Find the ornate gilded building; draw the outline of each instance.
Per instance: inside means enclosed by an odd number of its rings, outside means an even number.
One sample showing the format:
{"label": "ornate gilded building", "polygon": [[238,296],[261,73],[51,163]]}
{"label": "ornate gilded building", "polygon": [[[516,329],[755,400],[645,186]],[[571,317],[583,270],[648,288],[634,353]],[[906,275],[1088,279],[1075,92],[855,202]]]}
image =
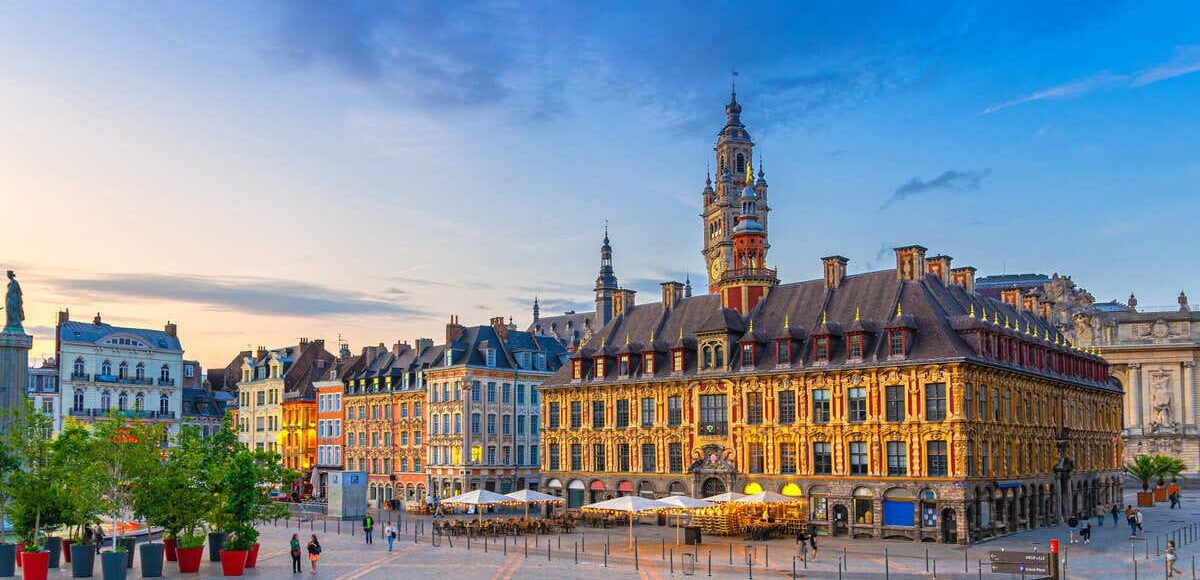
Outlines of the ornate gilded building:
{"label": "ornate gilded building", "polygon": [[844,256],[823,257],[823,278],[781,285],[767,262],[765,179],[748,175],[753,146],[740,121],[741,105],[732,97],[716,151],[721,185],[703,190],[704,255],[710,270],[710,295],[685,297],[681,283],[664,282],[659,303],[622,304],[542,387],[543,476],[547,490],[565,495],[571,508],[619,494],[708,496],[726,491],[774,491],[800,498],[800,512],[818,533],[962,542],[1057,522],[1066,513],[1119,501],[1121,389],[1102,358],[1073,346],[1027,302],[1014,306],[975,293],[974,268],[952,268],[949,256],[926,257],[923,246],[896,247],[896,268],[848,276]]}

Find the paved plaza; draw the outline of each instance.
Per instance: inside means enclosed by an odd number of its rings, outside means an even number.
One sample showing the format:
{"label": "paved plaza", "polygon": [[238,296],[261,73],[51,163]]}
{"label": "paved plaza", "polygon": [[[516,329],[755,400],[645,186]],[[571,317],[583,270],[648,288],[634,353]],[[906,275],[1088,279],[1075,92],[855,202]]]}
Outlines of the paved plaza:
{"label": "paved plaza", "polygon": [[[352,580],[362,578],[432,578],[438,576],[467,580],[549,579],[610,577],[652,580],[689,574],[706,577],[719,578],[790,578],[796,556],[796,578],[838,578],[840,566],[843,578],[1017,578],[988,572],[986,560],[989,550],[1046,550],[1050,538],[1060,538],[1066,552],[1066,577],[1080,579],[1133,579],[1137,562],[1137,578],[1165,578],[1162,553],[1167,535],[1180,530],[1179,565],[1185,579],[1193,578],[1193,561],[1200,538],[1200,499],[1185,497],[1182,509],[1168,510],[1164,505],[1145,509],[1144,535],[1131,542],[1123,518],[1116,527],[1109,516],[1102,527],[1093,524],[1092,543],[1068,545],[1065,526],[1020,533],[968,547],[819,537],[819,556],[803,563],[792,541],[744,542],[734,538],[706,537],[699,549],[675,545],[675,529],[651,524],[635,525],[637,568],[628,541],[628,528],[595,529],[582,526],[573,534],[500,538],[487,541],[445,536],[434,546],[428,517],[405,515],[394,551],[388,554],[386,541],[378,537],[390,512],[378,518],[374,544],[366,545],[356,523],[333,521],[304,519],[264,526],[258,570],[247,571],[247,578],[291,578],[287,546],[291,533],[299,532],[304,540],[316,532],[324,547],[318,574],[309,573],[306,559],[302,578]],[[220,565],[204,562],[199,578],[220,577]],[[168,578],[178,578],[174,563],[167,563]],[[59,576],[69,578],[69,569],[63,569]],[[136,568],[129,578],[141,577]],[[610,544],[606,562],[604,546]]]}

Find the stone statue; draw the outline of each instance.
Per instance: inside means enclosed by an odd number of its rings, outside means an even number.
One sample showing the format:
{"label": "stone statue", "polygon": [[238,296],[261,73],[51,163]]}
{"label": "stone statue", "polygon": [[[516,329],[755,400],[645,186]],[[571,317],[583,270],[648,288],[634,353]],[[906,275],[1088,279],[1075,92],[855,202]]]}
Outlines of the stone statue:
{"label": "stone statue", "polygon": [[13,271],[8,269],[7,274],[9,281],[5,301],[6,319],[5,332],[9,332],[24,333],[22,323],[24,319],[23,300],[22,291]]}
{"label": "stone statue", "polygon": [[1151,388],[1152,406],[1154,414],[1154,424],[1169,428],[1174,426],[1173,415],[1173,397],[1170,386],[1170,373],[1155,373],[1151,375],[1152,384]]}

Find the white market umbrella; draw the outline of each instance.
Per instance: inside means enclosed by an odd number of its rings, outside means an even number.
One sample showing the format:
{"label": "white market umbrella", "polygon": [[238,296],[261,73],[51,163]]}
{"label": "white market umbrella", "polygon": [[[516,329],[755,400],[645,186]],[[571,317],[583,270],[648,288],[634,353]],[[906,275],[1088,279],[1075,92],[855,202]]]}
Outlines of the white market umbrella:
{"label": "white market umbrella", "polygon": [[716,503],[721,503],[733,501],[746,497],[745,494],[734,492],[726,492],[724,493],[704,498],[705,501]]}
{"label": "white market umbrella", "polygon": [[680,532],[682,511],[688,511],[713,507],[718,504],[712,502],[683,495],[673,495],[659,499],[659,501],[673,506],[673,511],[676,511],[677,521],[677,544],[680,544]]}
{"label": "white market umbrella", "polygon": [[661,501],[638,496],[628,495],[588,505],[581,507],[585,511],[602,511],[621,512],[630,514],[629,523],[629,533],[630,545],[633,546],[633,515],[647,512],[673,508],[670,504]]}
{"label": "white market umbrella", "polygon": [[453,505],[459,505],[476,506],[476,511],[478,515],[478,519],[482,521],[482,509],[478,509],[479,506],[498,504],[512,503],[513,499],[501,494],[481,488],[444,499],[442,503]]}
{"label": "white market umbrella", "polygon": [[560,503],[564,501],[563,498],[529,489],[522,489],[503,495],[512,501],[524,503],[525,507],[525,518],[528,519],[529,505],[535,503]]}
{"label": "white market umbrella", "polygon": [[764,491],[756,494],[746,496],[733,500],[733,503],[742,504],[752,504],[756,505],[794,503],[802,500],[800,498],[787,496],[774,492],[768,491]]}

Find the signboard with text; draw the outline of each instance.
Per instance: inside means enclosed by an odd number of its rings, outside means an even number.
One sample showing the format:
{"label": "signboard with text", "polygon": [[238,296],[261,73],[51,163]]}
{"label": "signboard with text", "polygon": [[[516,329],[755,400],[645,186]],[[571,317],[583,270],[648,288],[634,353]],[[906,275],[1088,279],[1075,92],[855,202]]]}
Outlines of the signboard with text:
{"label": "signboard with text", "polygon": [[1039,552],[1003,551],[991,551],[988,555],[992,573],[1011,574],[1022,574],[1034,576],[1051,575],[1051,554]]}

